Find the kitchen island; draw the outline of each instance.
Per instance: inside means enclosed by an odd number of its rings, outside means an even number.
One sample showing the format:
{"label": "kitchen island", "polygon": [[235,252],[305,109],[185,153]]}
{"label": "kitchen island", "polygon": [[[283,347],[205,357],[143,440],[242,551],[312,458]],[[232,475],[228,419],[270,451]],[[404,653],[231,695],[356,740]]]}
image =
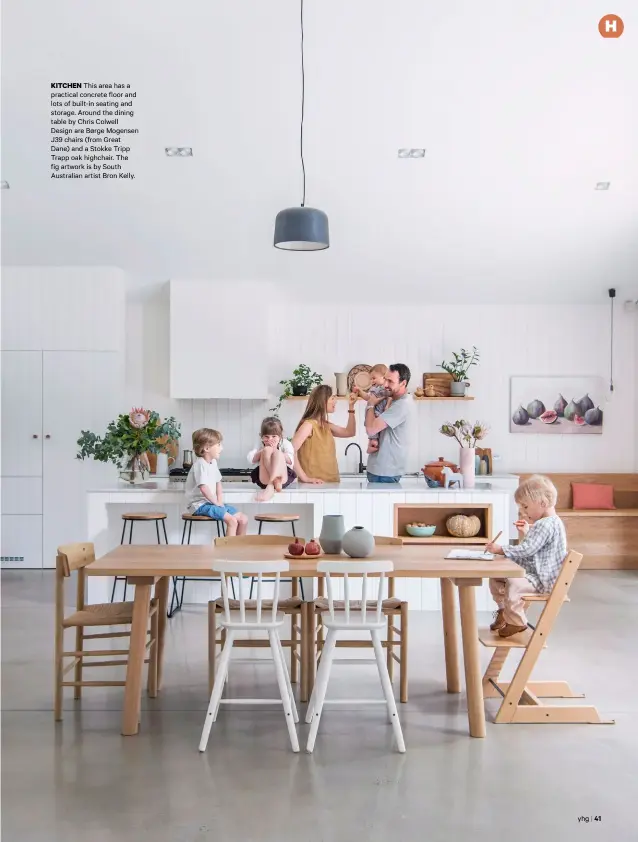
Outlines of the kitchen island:
{"label": "kitchen island", "polygon": [[[294,483],[268,503],[254,503],[255,487],[249,483],[224,483],[224,501],[249,515],[249,533],[257,533],[254,514],[270,512],[294,513],[300,516],[297,533],[306,538],[319,535],[324,514],[343,514],[346,530],[358,524],[379,536],[406,535],[395,523],[395,505],[459,508],[476,505],[477,509],[489,510],[492,535],[502,531],[504,536],[510,536],[512,492],[508,487],[494,488],[490,477],[477,477],[476,488],[462,491],[428,487],[423,477],[407,477],[398,485],[369,484],[365,477],[343,477],[341,483],[318,485]],[[88,540],[94,542],[98,558],[120,543],[122,525],[121,516],[126,511],[161,511],[167,514],[166,524],[169,543],[180,544],[182,534],[181,514],[184,509],[184,488],[182,483],[159,479],[133,486],[122,483],[88,492],[87,509]],[[397,597],[409,600],[411,609],[440,610],[440,592],[433,581],[406,579],[397,584]],[[196,582],[187,584],[187,602],[205,603],[213,595],[218,596],[219,584]],[[89,582],[90,601],[106,601],[110,595],[111,582],[93,577]],[[156,543],[153,524],[136,523],[132,542],[142,544]],[[193,530],[192,543],[210,543],[216,534],[214,524],[198,523]],[[491,607],[491,599],[486,584],[477,593],[477,608],[484,610]],[[264,532],[288,532],[288,524],[265,526]],[[442,557],[456,545],[452,542],[440,545]],[[515,487],[518,478],[511,476],[511,486]],[[414,520],[421,521],[416,508]]]}

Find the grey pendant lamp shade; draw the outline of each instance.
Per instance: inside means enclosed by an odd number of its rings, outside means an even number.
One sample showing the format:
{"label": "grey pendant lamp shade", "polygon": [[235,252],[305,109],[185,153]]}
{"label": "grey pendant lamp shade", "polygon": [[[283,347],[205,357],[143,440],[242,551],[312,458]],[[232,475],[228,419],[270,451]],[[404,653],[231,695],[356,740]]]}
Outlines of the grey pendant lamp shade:
{"label": "grey pendant lamp shade", "polygon": [[329,248],[329,230],[328,217],[323,211],[305,206],[306,184],[306,176],[303,147],[304,139],[305,80],[304,57],[304,0],[300,0],[301,52],[301,79],[302,83],[300,137],[300,152],[303,180],[303,189],[301,206],[284,209],[278,213],[275,221],[274,246],[282,250],[299,251],[308,251],[323,250]]}
{"label": "grey pendant lamp shade", "polygon": [[327,214],[320,210],[303,206],[288,208],[277,213],[275,224],[274,246],[280,249],[298,251],[309,251],[327,249],[329,245],[329,226]]}

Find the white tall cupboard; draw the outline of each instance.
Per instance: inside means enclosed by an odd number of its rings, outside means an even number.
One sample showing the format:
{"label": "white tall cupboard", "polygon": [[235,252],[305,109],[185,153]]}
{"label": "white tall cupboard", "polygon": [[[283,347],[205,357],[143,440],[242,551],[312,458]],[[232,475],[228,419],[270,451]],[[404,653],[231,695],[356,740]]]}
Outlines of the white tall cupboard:
{"label": "white tall cupboard", "polygon": [[1,559],[2,567],[19,568],[54,567],[57,545],[86,539],[86,491],[113,481],[115,466],[76,460],[77,439],[82,429],[101,432],[121,410],[124,391],[123,340],[125,281],[121,271],[94,267],[88,270],[38,267],[10,268],[3,270],[2,295],[3,350],[1,354],[2,414],[0,463],[2,476]]}

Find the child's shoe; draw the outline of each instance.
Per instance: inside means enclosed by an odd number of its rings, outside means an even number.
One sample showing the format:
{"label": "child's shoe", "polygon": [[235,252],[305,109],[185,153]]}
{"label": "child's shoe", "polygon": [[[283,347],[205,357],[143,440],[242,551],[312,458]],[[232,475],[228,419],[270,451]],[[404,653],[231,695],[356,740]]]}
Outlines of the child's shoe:
{"label": "child's shoe", "polygon": [[498,635],[502,638],[507,638],[519,633],[527,630],[527,626],[521,626],[505,623],[498,631]]}
{"label": "child's shoe", "polygon": [[497,631],[504,627],[506,623],[504,617],[504,609],[499,609],[493,613],[493,621],[490,625],[490,630]]}

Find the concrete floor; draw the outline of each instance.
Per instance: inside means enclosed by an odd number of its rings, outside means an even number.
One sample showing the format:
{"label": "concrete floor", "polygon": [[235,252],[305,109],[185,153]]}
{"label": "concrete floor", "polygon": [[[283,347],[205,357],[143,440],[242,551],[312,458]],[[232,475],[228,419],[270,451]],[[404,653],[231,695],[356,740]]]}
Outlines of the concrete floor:
{"label": "concrete floor", "polygon": [[[53,573],[4,571],[2,578],[2,842],[206,842],[283,842],[295,839],[310,842],[403,842],[510,839],[519,842],[589,839],[622,841],[638,839],[635,799],[638,792],[638,632],[638,573],[579,573],[549,649],[544,653],[538,677],[566,679],[616,725],[488,726],[486,740],[469,739],[464,696],[446,694],[439,614],[414,612],[411,616],[410,702],[400,708],[408,754],[397,755],[382,708],[325,710],[314,755],[292,755],[280,709],[223,709],[204,756],[196,751],[207,703],[204,608],[191,606],[169,623],[164,689],[159,700],[143,700],[142,728],[138,737],[120,737],[121,688],[86,690],[80,710],[67,692],[64,723],[55,726],[52,715]],[[243,665],[232,670],[232,689],[235,694],[275,695],[276,687],[270,665]],[[379,693],[375,669],[342,667],[335,670],[332,694],[363,696]],[[580,817],[601,816],[602,822],[578,822]],[[308,726],[300,725],[300,743],[304,744]]]}

